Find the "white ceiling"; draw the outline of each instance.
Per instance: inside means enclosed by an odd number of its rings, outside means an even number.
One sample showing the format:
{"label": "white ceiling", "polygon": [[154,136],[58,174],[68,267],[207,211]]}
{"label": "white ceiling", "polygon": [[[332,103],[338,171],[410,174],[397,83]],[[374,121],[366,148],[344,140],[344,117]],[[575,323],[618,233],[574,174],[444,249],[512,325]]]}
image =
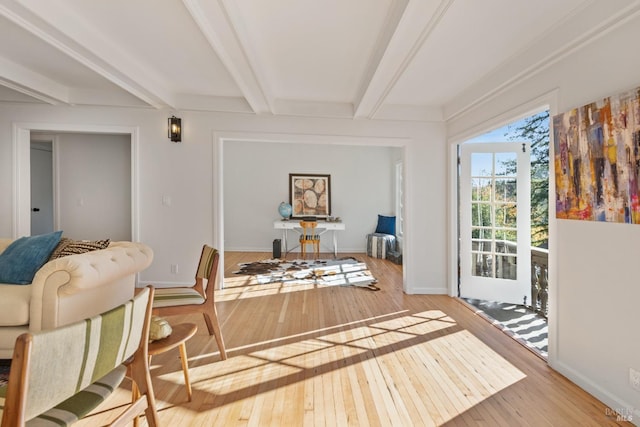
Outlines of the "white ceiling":
{"label": "white ceiling", "polygon": [[594,39],[605,30],[640,10],[639,1],[623,0],[181,0],[0,0],[0,102],[41,103],[56,105],[88,105],[127,106],[184,111],[188,110],[240,112],[262,115],[291,115],[369,119],[444,120],[459,114],[462,105],[474,104],[491,91],[515,78],[525,78],[567,52]]}

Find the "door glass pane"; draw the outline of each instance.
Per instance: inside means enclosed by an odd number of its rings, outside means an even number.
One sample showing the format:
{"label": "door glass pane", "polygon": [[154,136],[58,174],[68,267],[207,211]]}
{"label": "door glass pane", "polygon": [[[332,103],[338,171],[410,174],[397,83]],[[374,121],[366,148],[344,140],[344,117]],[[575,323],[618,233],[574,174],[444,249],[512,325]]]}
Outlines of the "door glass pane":
{"label": "door glass pane", "polygon": [[511,227],[515,228],[517,225],[517,211],[515,202],[514,203],[506,204],[499,205],[495,207],[495,226],[500,227]]}
{"label": "door glass pane", "polygon": [[497,178],[495,181],[495,200],[499,202],[511,202],[515,203],[517,199],[517,181],[513,178]]}
{"label": "door glass pane", "polygon": [[477,252],[483,252],[492,253],[493,251],[493,241],[491,240],[476,239],[472,241],[472,251]]}
{"label": "door glass pane", "polygon": [[499,253],[504,253],[511,254],[515,255],[517,252],[517,245],[515,242],[505,241],[497,241],[495,242],[496,246],[496,252]]}
{"label": "door glass pane", "polygon": [[487,228],[475,227],[471,229],[472,240],[483,239],[489,239],[491,242],[493,239],[493,232],[492,228]]}
{"label": "door glass pane", "polygon": [[487,203],[472,203],[472,227],[479,226],[492,226],[492,208],[491,204]]}
{"label": "door glass pane", "polygon": [[515,280],[516,278],[517,265],[515,256],[505,255],[496,255],[496,277],[498,278]]}
{"label": "door glass pane", "polygon": [[495,153],[495,176],[515,176],[517,173],[517,154],[512,152],[504,152],[502,153]]}
{"label": "door glass pane", "polygon": [[494,277],[493,270],[492,255],[485,253],[472,253],[472,265],[471,270],[473,276],[484,277]]}
{"label": "door glass pane", "polygon": [[487,202],[491,200],[491,179],[483,178],[472,178],[472,184],[471,193],[472,201],[487,201]]}
{"label": "door glass pane", "polygon": [[499,228],[495,230],[495,232],[496,240],[509,242],[513,243],[517,242],[517,230],[513,229],[509,229]]}
{"label": "door glass pane", "polygon": [[471,153],[471,177],[483,177],[492,175],[493,153]]}

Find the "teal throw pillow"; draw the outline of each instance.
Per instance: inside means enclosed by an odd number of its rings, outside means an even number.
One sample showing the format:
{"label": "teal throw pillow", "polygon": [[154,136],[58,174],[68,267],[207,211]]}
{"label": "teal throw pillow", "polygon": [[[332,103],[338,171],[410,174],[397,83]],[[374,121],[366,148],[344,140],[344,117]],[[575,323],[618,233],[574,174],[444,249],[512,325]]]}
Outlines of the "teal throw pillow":
{"label": "teal throw pillow", "polygon": [[386,234],[395,235],[396,225],[396,216],[388,216],[378,215],[378,221],[375,233],[381,233]]}
{"label": "teal throw pillow", "polygon": [[38,270],[47,262],[51,253],[56,247],[61,239],[62,231],[57,231],[51,233],[40,235],[19,238],[10,244],[0,255],[0,283],[13,284],[30,284]]}

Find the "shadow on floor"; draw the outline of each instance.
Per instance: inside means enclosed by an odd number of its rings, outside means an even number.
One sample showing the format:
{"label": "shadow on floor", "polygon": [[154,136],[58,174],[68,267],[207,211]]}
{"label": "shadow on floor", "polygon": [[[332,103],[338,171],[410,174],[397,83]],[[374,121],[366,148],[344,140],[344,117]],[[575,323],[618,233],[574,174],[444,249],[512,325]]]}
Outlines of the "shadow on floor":
{"label": "shadow on floor", "polygon": [[461,299],[475,308],[477,313],[482,315],[493,324],[501,329],[506,333],[542,357],[546,359],[548,355],[548,330],[547,319],[524,306],[519,305],[465,298]]}

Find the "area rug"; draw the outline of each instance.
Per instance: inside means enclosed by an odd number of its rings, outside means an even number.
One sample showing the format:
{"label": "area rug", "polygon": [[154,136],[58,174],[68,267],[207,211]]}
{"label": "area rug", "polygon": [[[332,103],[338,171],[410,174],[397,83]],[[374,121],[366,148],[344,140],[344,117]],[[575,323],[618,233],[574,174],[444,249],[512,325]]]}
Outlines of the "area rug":
{"label": "area rug", "polygon": [[0,359],[0,386],[1,386],[5,385],[8,381],[10,365],[11,364],[11,360]]}
{"label": "area rug", "polygon": [[354,258],[344,258],[333,260],[291,260],[271,259],[248,263],[239,264],[240,269],[232,273],[255,276],[258,284],[282,283],[287,284],[311,284],[321,286],[357,286],[372,290],[380,290],[376,285],[377,281],[368,269],[365,263],[359,262]]}
{"label": "area rug", "polygon": [[525,346],[531,349],[544,358],[548,358],[548,328],[547,319],[537,313],[522,305],[510,304],[467,298],[462,299],[477,309],[477,313],[485,317],[488,321]]}

